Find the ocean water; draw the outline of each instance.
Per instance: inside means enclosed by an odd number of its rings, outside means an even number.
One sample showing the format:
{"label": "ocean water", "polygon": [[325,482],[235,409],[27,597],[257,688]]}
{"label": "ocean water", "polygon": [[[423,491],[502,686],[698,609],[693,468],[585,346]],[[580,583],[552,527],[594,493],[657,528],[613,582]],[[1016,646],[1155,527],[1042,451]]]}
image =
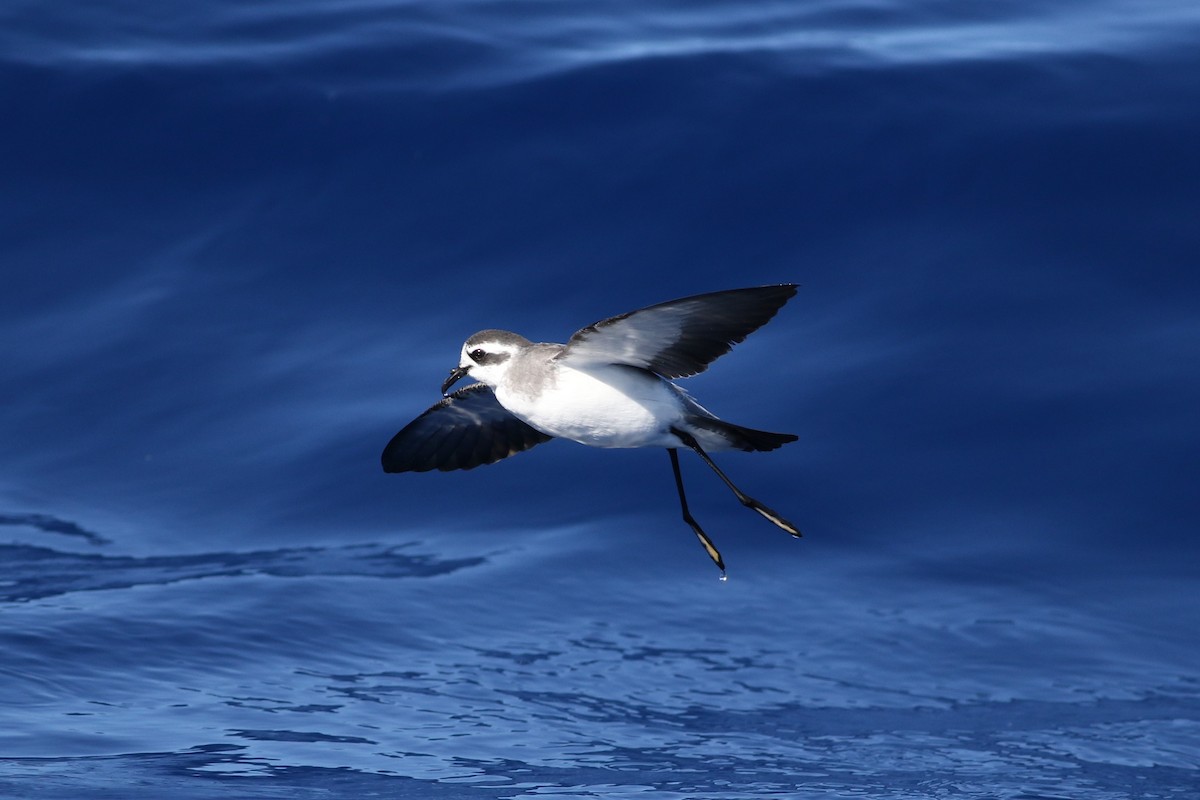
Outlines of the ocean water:
{"label": "ocean water", "polygon": [[[7,0],[0,14],[0,798],[96,798],[999,798],[1200,798],[1200,270],[1200,5],[1162,0],[1038,2],[554,3],[213,0],[197,4]],[[667,457],[654,451],[599,451],[560,441],[468,473],[384,475],[378,455],[393,433],[432,403],[467,334],[494,326],[551,342],[612,314],[696,292],[789,281],[802,288],[777,318],[686,386],[712,411],[743,425],[797,433],[799,441],[771,454],[722,454],[716,459],[742,487],[800,524],[797,542],[742,508],[698,459],[683,457],[692,510],[723,550],[731,577],[724,583],[680,518]]]}

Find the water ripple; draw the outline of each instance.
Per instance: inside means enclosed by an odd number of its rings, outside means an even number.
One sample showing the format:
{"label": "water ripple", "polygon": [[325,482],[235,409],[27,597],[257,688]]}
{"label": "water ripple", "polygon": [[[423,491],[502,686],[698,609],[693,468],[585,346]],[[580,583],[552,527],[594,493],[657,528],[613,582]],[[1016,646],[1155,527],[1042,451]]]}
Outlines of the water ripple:
{"label": "water ripple", "polygon": [[345,576],[396,578],[421,578],[446,574],[483,563],[483,557],[441,559],[433,556],[400,552],[405,547],[365,544],[330,548],[316,547],[144,557],[83,554],[24,544],[0,545],[0,601],[19,602],[79,592],[130,588],[135,586],[164,585],[188,580],[256,574],[282,577]]}
{"label": "water ripple", "polygon": [[44,532],[59,534],[81,538],[91,544],[98,545],[111,544],[110,540],[71,521],[61,519],[52,515],[35,513],[0,513],[0,526],[7,526],[30,527]]}
{"label": "water ripple", "polygon": [[1131,52],[1181,46],[1200,28],[1200,6],[1172,1],[1095,0],[1067,5],[994,4],[985,8],[927,0],[918,3],[844,2],[736,4],[732,3],[633,5],[617,2],[587,8],[540,3],[460,2],[433,4],[380,2],[236,3],[206,4],[203,13],[147,15],[140,9],[118,10],[30,7],[0,13],[0,49],[25,63],[194,66],[223,65],[311,70],[353,89],[383,82],[392,87],[433,90],[510,84],[584,67],[621,62],[728,54],[752,54],[800,58],[808,68],[851,64],[938,63],[983,59],[1021,59],[1036,55]]}

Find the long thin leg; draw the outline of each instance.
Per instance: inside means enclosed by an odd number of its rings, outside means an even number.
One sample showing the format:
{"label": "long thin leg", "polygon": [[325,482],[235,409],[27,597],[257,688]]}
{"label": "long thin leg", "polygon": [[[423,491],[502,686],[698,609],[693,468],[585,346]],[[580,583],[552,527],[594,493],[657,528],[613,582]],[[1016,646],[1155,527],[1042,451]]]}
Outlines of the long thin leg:
{"label": "long thin leg", "polygon": [[681,474],[677,452],[676,448],[667,448],[670,458],[681,505],[683,519],[694,531],[709,556],[721,571],[723,580],[725,576],[725,567],[721,555],[711,540],[690,513],[687,503]]}
{"label": "long thin leg", "polygon": [[752,509],[777,526],[798,539],[801,535],[799,529],[793,524],[774,511],[755,499],[747,495],[736,486],[732,482],[700,446],[694,437],[682,430],[673,427],[669,429],[686,445],[698,454],[732,491],[740,502],[745,506]]}

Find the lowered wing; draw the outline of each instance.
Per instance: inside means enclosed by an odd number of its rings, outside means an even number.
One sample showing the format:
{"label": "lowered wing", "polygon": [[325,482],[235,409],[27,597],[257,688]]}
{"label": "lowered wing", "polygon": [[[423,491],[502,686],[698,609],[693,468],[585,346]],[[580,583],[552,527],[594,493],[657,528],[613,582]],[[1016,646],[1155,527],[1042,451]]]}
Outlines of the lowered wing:
{"label": "lowered wing", "polygon": [[482,384],[474,384],[453,393],[431,407],[396,434],[384,449],[381,460],[384,471],[389,473],[415,471],[471,469],[481,465],[490,464],[554,438],[536,430],[507,411],[496,399],[491,389]]}

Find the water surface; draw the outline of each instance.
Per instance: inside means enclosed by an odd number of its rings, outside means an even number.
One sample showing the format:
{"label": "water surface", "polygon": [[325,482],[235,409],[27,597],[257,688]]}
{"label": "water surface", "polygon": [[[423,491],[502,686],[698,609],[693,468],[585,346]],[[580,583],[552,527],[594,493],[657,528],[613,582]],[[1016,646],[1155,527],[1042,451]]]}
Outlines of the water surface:
{"label": "water surface", "polygon": [[[1200,452],[1197,299],[1200,71],[1194,3],[1003,3],[973,10],[947,3],[672,4],[211,2],[196,6],[11,2],[0,11],[0,341],[0,615],[0,796],[26,798],[230,797],[1187,798],[1200,787],[1195,453]],[[666,456],[652,451],[595,451],[560,441],[471,473],[384,476],[378,453],[396,430],[431,404],[466,335],[490,326],[553,342],[602,317],[698,291],[795,280],[802,290],[770,325],[687,385],[708,408],[738,423],[800,435],[780,452],[718,459],[740,485],[802,526],[796,542],[742,509],[699,461],[684,462],[693,511],[721,546],[732,576],[723,584],[679,516]]]}

